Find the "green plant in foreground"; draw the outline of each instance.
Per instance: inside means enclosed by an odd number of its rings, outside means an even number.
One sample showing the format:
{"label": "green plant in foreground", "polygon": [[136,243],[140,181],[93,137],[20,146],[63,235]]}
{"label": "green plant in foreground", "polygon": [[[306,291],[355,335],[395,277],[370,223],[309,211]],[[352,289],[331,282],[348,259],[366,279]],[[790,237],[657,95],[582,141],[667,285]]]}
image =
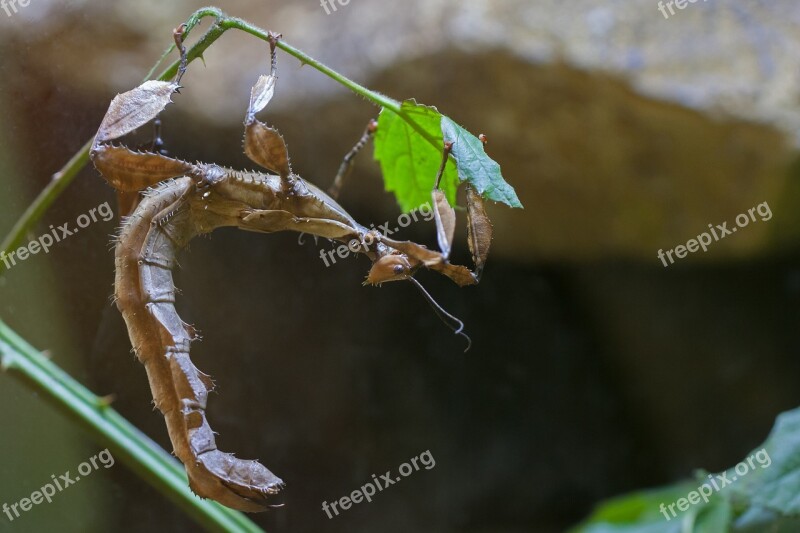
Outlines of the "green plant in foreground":
{"label": "green plant in foreground", "polygon": [[[642,491],[613,499],[600,505],[584,523],[572,530],[572,533],[758,533],[766,531],[777,533],[790,533],[800,530],[800,408],[780,414],[767,440],[752,454],[734,467],[715,475],[699,470],[693,480],[666,487]],[[704,485],[710,497],[689,501],[689,495]],[[682,510],[673,506],[674,514],[664,507],[681,500]],[[750,460],[755,454],[757,461]]]}

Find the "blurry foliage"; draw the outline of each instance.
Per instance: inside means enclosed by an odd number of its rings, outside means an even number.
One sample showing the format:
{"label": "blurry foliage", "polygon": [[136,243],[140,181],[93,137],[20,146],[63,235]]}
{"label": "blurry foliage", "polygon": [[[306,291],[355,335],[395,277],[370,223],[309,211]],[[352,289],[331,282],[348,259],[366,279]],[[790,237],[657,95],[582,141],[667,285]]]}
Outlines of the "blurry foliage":
{"label": "blurry foliage", "polygon": [[800,524],[800,413],[800,408],[780,414],[770,435],[758,451],[764,450],[771,461],[754,461],[755,466],[742,475],[731,467],[722,476],[731,483],[723,486],[722,480],[718,491],[714,491],[707,504],[702,500],[674,516],[667,510],[668,521],[661,510],[661,505],[673,504],[709,481],[707,472],[699,471],[694,480],[658,489],[640,492],[614,499],[599,506],[584,524],[574,529],[571,533],[716,533],[720,532],[753,533],[764,531],[781,532],[797,531]]}

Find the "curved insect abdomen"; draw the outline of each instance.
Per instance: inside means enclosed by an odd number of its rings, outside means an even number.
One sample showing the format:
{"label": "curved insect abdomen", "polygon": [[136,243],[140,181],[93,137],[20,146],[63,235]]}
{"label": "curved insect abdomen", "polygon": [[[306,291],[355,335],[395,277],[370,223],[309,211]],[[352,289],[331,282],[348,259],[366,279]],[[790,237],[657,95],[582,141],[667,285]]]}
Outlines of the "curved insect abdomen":
{"label": "curved insect abdomen", "polygon": [[[174,306],[175,294],[172,271],[176,264],[176,255],[197,233],[197,228],[209,229],[224,224],[224,219],[193,208],[195,184],[191,178],[185,177],[169,181],[151,190],[133,214],[124,224],[116,249],[116,289],[117,305],[125,320],[136,355],[145,366],[156,405],[165,417],[174,452],[185,465],[192,489],[200,496],[214,499],[230,507],[246,511],[260,511],[266,507],[266,499],[280,490],[283,482],[257,461],[241,460],[217,450],[213,433],[204,415],[208,393],[214,387],[211,379],[195,367],[190,359],[190,347],[194,334],[179,317]],[[197,218],[211,219],[199,225]]]}

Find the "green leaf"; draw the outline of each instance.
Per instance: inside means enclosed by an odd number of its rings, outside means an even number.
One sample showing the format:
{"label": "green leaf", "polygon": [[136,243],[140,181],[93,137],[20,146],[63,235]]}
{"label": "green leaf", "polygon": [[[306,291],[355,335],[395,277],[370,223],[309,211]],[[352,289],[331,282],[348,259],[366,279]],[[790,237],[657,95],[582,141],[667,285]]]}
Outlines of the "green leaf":
{"label": "green leaf", "polygon": [[445,141],[454,142],[452,153],[456,161],[460,180],[469,182],[486,199],[504,203],[512,207],[523,208],[512,186],[503,179],[499,164],[489,157],[484,150],[483,143],[476,137],[447,117],[442,115],[441,122],[441,129]]}
{"label": "green leaf", "polygon": [[[669,505],[696,488],[696,483],[690,482],[662,488],[641,491],[615,498],[600,505],[584,523],[572,530],[572,533],[681,533],[680,519],[672,516],[669,521],[659,511],[661,504]],[[698,512],[690,509],[687,513]]]}
{"label": "green leaf", "polygon": [[[795,528],[800,520],[800,460],[800,408],[780,414],[768,438],[762,446],[750,454],[739,464],[740,472],[744,472],[745,465],[749,468],[747,474],[739,477],[730,487],[733,504],[741,508],[746,505],[746,511],[738,522],[743,528],[749,523],[756,522],[756,516],[761,520],[768,518],[772,527],[783,517],[794,523]],[[733,469],[727,472],[730,479],[739,474]],[[756,468],[750,468],[749,462]]]}
{"label": "green leaf", "polygon": [[669,506],[681,498],[686,498],[689,493],[697,490],[698,482],[684,482],[679,484],[662,488],[638,492],[617,498],[603,504],[581,525],[574,529],[571,533],[721,533],[729,531],[732,513],[729,502],[716,494],[711,496],[708,504],[701,502],[690,507],[676,516],[672,516],[669,510],[665,507],[669,520],[660,512],[661,505]]}
{"label": "green leaf", "polygon": [[451,205],[455,205],[457,188],[461,181],[467,181],[486,199],[504,203],[512,207],[523,207],[514,190],[503,178],[499,164],[487,155],[480,140],[434,108],[418,104],[413,100],[407,100],[402,103],[399,114],[385,108],[381,111],[375,142],[375,159],[381,164],[386,190],[394,193],[403,210],[408,211],[430,201],[436,173],[441,162],[444,140],[453,142],[452,157],[456,163],[455,167],[448,162],[440,185]]}
{"label": "green leaf", "polygon": [[[419,206],[430,202],[436,174],[442,160],[443,146],[442,130],[440,125],[442,116],[435,108],[417,104],[413,99],[402,102],[401,111],[402,116],[384,107],[379,116],[378,130],[375,139],[374,157],[380,163],[384,178],[386,190],[394,193],[402,209],[408,212]],[[451,205],[455,205],[456,190],[458,185],[458,176],[454,165],[448,163],[442,178],[441,187]]]}
{"label": "green leaf", "polygon": [[[723,477],[729,482],[713,493],[708,504],[698,503],[668,522],[659,512],[660,503],[671,504],[710,480],[705,472],[699,472],[695,480],[652,491],[644,491],[614,499],[601,504],[586,521],[574,529],[573,533],[714,533],[720,532],[757,533],[764,531],[788,533],[800,530],[800,408],[779,415],[772,431],[763,445],[746,456],[737,465],[714,478],[723,484],[719,477]],[[673,529],[679,523],[681,529]]]}

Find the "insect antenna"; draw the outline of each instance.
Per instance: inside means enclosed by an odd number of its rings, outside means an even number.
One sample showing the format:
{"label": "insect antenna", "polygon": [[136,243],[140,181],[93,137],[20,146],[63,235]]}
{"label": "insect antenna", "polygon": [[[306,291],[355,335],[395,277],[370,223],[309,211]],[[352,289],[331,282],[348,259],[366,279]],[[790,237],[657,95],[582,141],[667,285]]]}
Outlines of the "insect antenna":
{"label": "insect antenna", "polygon": [[440,306],[425,288],[413,277],[406,278],[413,283],[420,291],[431,306],[437,315],[442,321],[446,325],[453,330],[455,334],[464,337],[467,341],[467,346],[464,352],[467,352],[471,346],[471,338],[463,332],[464,326],[462,321],[448,312]]}

